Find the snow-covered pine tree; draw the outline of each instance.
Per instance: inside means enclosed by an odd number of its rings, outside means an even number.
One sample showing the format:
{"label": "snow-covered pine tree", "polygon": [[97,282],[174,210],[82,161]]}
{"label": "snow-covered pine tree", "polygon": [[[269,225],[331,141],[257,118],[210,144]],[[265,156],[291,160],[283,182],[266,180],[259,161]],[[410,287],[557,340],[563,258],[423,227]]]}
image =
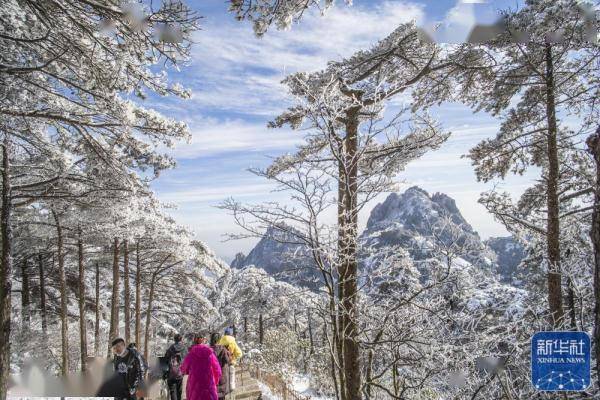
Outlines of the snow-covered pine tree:
{"label": "snow-covered pine tree", "polygon": [[345,60],[330,63],[327,69],[311,74],[296,73],[285,80],[291,92],[297,99],[297,104],[279,116],[270,126],[277,127],[288,124],[295,128],[303,127],[310,129],[306,143],[295,155],[282,157],[274,162],[268,172],[273,175],[283,172],[291,165],[329,161],[329,171],[335,178],[338,187],[337,204],[338,210],[336,271],[339,277],[337,288],[339,295],[339,361],[343,371],[340,377],[341,399],[355,400],[361,397],[360,353],[357,334],[358,302],[357,269],[358,210],[372,197],[393,187],[393,178],[408,162],[439,146],[447,137],[426,115],[414,113],[408,117],[404,109],[393,116],[385,118],[385,102],[402,93],[408,93],[431,73],[441,74],[443,70],[449,71],[456,67],[446,52],[434,44],[423,39],[413,23],[402,25],[368,51],[362,51]]}
{"label": "snow-covered pine tree", "polygon": [[[3,254],[2,259],[2,290],[0,294],[0,319],[3,335],[0,347],[0,398],[5,398],[10,359],[10,323],[12,268],[12,213],[16,207],[29,205],[48,194],[43,191],[54,182],[71,178],[63,173],[70,168],[46,176],[14,174],[11,168],[13,159],[21,156],[26,148],[36,150],[25,153],[48,157],[59,148],[68,148],[70,154],[81,155],[80,148],[86,147],[109,166],[136,169],[152,168],[155,174],[172,164],[171,159],[153,151],[160,144],[170,145],[173,140],[186,137],[186,125],[165,118],[127,98],[131,92],[143,99],[145,89],[163,95],[172,94],[186,97],[187,93],[177,85],[170,85],[160,73],[151,71],[150,66],[161,61],[173,65],[187,57],[189,50],[188,37],[197,25],[197,17],[182,2],[165,2],[155,8],[152,2],[119,6],[113,4],[87,3],[57,0],[44,2],[24,1],[7,1],[0,8],[0,42],[4,51],[0,56],[1,108],[1,130],[3,134],[3,186],[2,231]],[[28,193],[21,199],[13,192],[20,189],[38,189],[38,198]],[[34,177],[22,185],[19,181],[23,176]],[[68,162],[78,163],[83,161],[75,159]]]}
{"label": "snow-covered pine tree", "polygon": [[[589,130],[589,122],[598,114],[590,109],[598,89],[597,79],[599,47],[590,41],[582,9],[577,1],[563,0],[552,2],[530,0],[521,10],[505,13],[503,21],[506,27],[495,39],[484,45],[491,64],[487,76],[493,79],[482,79],[463,93],[464,99],[479,110],[484,110],[502,118],[500,131],[495,138],[485,140],[470,151],[469,156],[472,160],[479,180],[486,181],[496,178],[505,178],[508,173],[522,174],[532,167],[541,169],[541,182],[525,193],[516,209],[507,203],[508,198],[491,192],[481,200],[499,220],[509,227],[528,230],[533,235],[542,235],[545,241],[549,319],[551,326],[559,326],[563,321],[563,289],[561,263],[566,249],[561,247],[561,220],[580,212],[589,212],[588,208],[572,206],[573,200],[591,194],[590,189],[574,176],[579,164],[585,163],[578,145],[579,138]],[[567,120],[575,116],[575,128]]]}

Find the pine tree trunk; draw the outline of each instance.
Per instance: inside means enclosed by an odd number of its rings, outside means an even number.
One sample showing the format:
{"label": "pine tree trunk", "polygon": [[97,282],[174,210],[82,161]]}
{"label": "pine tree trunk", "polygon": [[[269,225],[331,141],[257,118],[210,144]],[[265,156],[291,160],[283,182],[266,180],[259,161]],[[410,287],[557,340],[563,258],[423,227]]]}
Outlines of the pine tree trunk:
{"label": "pine tree trunk", "polygon": [[144,356],[147,361],[149,358],[149,346],[150,338],[151,318],[151,314],[155,292],[156,274],[153,274],[151,278],[150,287],[148,297],[147,309],[146,314],[145,334],[144,343]]}
{"label": "pine tree trunk", "polygon": [[22,310],[22,321],[24,337],[27,337],[28,333],[30,329],[30,283],[28,265],[28,260],[25,256],[22,263],[22,272],[21,270],[22,280],[21,302]]}
{"label": "pine tree trunk", "polygon": [[309,342],[310,348],[309,355],[313,356],[314,350],[314,345],[313,334],[312,321],[310,309],[308,309],[307,312],[307,322],[308,328]]}
{"label": "pine tree trunk", "polygon": [[51,210],[56,224],[57,236],[57,247],[58,267],[58,271],[60,291],[60,309],[61,331],[62,374],[63,376],[67,375],[69,371],[68,342],[68,318],[67,293],[65,273],[63,235],[60,219],[55,210]]}
{"label": "pine tree trunk", "polygon": [[297,334],[298,334],[297,314],[295,310],[293,313],[293,325],[294,333]]}
{"label": "pine tree trunk", "polygon": [[260,345],[263,345],[264,339],[264,331],[263,320],[263,316],[261,312],[259,315],[259,341]]}
{"label": "pine tree trunk", "polygon": [[138,241],[136,244],[136,279],[135,318],[135,339],[137,346],[141,345],[140,339],[141,341],[141,265],[139,243]]}
{"label": "pine tree trunk", "polygon": [[96,261],[95,268],[95,314],[94,337],[94,352],[97,357],[100,353],[100,292],[100,270],[99,265]]}
{"label": "pine tree trunk", "polygon": [[[338,167],[338,261],[337,306],[335,309],[335,319],[333,320],[334,334],[334,339],[336,347],[336,359],[339,370],[339,394],[341,400],[346,400],[347,396],[345,359],[344,344],[344,334],[346,327],[346,319],[343,305],[345,296],[345,284],[347,271],[344,260],[345,254],[345,237],[344,228],[346,224],[345,215],[345,208],[344,204],[345,192],[346,171],[344,165],[340,164]],[[340,145],[339,150],[339,157],[342,158],[345,151],[345,145]]]}
{"label": "pine tree trunk", "polygon": [[373,350],[372,348],[368,350],[367,368],[366,375],[366,392],[367,398],[371,398],[372,388],[372,384],[371,384],[373,368],[374,354]]}
{"label": "pine tree trunk", "polygon": [[125,331],[125,339],[126,343],[130,343],[131,335],[130,327],[130,323],[131,315],[130,316],[131,309],[129,277],[129,252],[128,241],[126,238],[123,242],[123,248],[124,258],[123,265],[124,287],[124,309]]}
{"label": "pine tree trunk", "polygon": [[[590,234],[593,246],[594,260],[594,273],[593,282],[594,304],[594,322],[593,341],[595,353],[596,367],[599,372],[600,371],[600,126],[595,134],[590,136],[587,140],[588,151],[593,155],[595,161],[596,173],[596,183],[594,199],[594,208],[592,214],[592,221]],[[598,384],[600,385],[600,373],[597,373]]]}
{"label": "pine tree trunk", "polygon": [[[341,400],[340,391],[340,386],[338,383],[338,369],[336,365],[336,361],[335,348],[331,348],[329,349],[330,359],[330,373],[335,392],[335,396],[336,400]],[[327,342],[327,323],[323,323],[323,332],[324,346]],[[335,342],[335,338],[333,341]],[[335,343],[333,346],[335,347]]]}
{"label": "pine tree trunk", "polygon": [[551,325],[556,328],[561,324],[564,315],[562,301],[562,292],[560,255],[559,194],[558,196],[559,164],[557,137],[557,130],[554,77],[552,49],[551,44],[546,44],[546,107],[548,131],[547,138],[547,151],[548,161],[547,184],[547,251],[548,265],[549,269],[547,278],[548,288],[548,299]]}
{"label": "pine tree trunk", "polygon": [[[336,382],[336,399],[340,400],[344,400],[345,386],[343,361],[343,345],[340,330],[341,321],[340,306],[336,304],[336,299],[334,294],[329,294],[329,308],[330,320],[332,327],[332,347],[330,351],[332,359],[332,376],[338,376],[334,379]],[[340,279],[338,276],[338,282]]]}
{"label": "pine tree trunk", "polygon": [[43,256],[40,252],[38,255],[38,265],[39,279],[40,301],[41,318],[42,332],[45,339],[47,336],[47,320],[46,297],[46,287],[43,258]]}
{"label": "pine tree trunk", "polygon": [[2,209],[0,215],[0,222],[2,249],[2,258],[1,265],[2,269],[0,279],[0,329],[1,333],[0,340],[0,400],[6,399],[8,387],[8,383],[10,368],[10,360],[11,352],[10,345],[11,323],[11,309],[12,307],[11,300],[13,265],[12,252],[12,214],[10,170],[10,162],[11,144],[10,135],[5,132],[2,148]]}
{"label": "pine tree trunk", "polygon": [[357,299],[358,293],[357,280],[358,268],[357,249],[356,245],[358,238],[358,214],[357,205],[358,187],[357,183],[358,175],[358,110],[352,109],[346,113],[346,135],[344,139],[344,151],[342,155],[343,165],[340,166],[339,189],[341,196],[338,200],[338,218],[341,223],[338,228],[338,240],[339,266],[342,320],[340,332],[342,333],[345,385],[344,400],[362,400],[361,389],[360,350],[358,340],[357,320],[358,316]]}
{"label": "pine tree trunk", "polygon": [[111,342],[119,336],[119,308],[120,304],[119,269],[119,239],[115,237],[113,247],[113,281],[111,301],[110,325],[107,356],[110,357],[111,351]]}
{"label": "pine tree trunk", "polygon": [[569,276],[567,279],[567,298],[569,309],[569,313],[571,328],[573,331],[577,331],[576,310],[576,297],[574,289],[574,284],[572,279]]}
{"label": "pine tree trunk", "polygon": [[78,247],[78,259],[79,281],[79,294],[78,298],[79,302],[79,319],[80,341],[80,347],[81,369],[83,372],[87,371],[87,333],[85,309],[85,298],[86,300],[84,258],[83,249],[83,241],[81,237],[81,229],[80,231],[77,245]]}

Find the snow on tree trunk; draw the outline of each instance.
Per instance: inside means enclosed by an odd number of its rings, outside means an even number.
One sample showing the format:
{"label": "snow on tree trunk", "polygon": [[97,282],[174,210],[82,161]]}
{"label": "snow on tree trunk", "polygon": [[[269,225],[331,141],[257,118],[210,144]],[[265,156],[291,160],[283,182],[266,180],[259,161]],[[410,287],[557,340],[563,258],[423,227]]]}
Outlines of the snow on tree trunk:
{"label": "snow on tree trunk", "polygon": [[115,236],[113,246],[113,273],[112,292],[111,301],[110,324],[108,344],[108,351],[107,356],[110,357],[112,340],[118,337],[119,333],[119,308],[120,304],[119,269],[119,239]]}
{"label": "snow on tree trunk", "polygon": [[22,329],[25,338],[28,333],[30,328],[30,283],[28,265],[28,258],[25,256],[22,261],[22,266],[21,270],[22,280],[21,299],[22,313]]}
{"label": "snow on tree trunk", "polygon": [[95,313],[94,336],[94,351],[96,356],[99,356],[101,347],[100,342],[100,269],[99,264],[100,263],[96,262],[95,267]]}
{"label": "snow on tree trunk", "polygon": [[5,132],[2,148],[2,208],[0,216],[0,224],[2,243],[2,269],[0,279],[0,330],[1,334],[0,341],[0,399],[5,399],[7,394],[10,368],[10,361],[11,307],[12,275],[13,262],[12,255],[12,241],[11,214],[12,216],[10,169],[11,140],[9,134]]}
{"label": "snow on tree trunk", "polygon": [[309,337],[310,353],[308,353],[312,356],[314,352],[314,345],[313,330],[311,314],[310,308],[308,309],[307,310],[307,319],[308,335]]}
{"label": "snow on tree trunk", "polygon": [[[592,154],[595,162],[595,183],[591,230],[590,233],[592,241],[594,261],[593,272],[594,313],[594,324],[593,337],[594,351],[597,371],[600,371],[600,125],[595,134],[590,136],[587,140],[588,151]],[[598,383],[600,386],[600,373],[597,374]]]}
{"label": "snow on tree trunk", "polygon": [[340,163],[338,181],[339,188],[338,209],[338,270],[340,278],[338,285],[340,296],[341,323],[340,330],[342,336],[345,383],[345,400],[361,400],[360,352],[357,327],[358,309],[357,305],[358,299],[357,279],[358,267],[357,247],[358,235],[357,185],[358,165],[357,153],[358,147],[358,109],[350,109],[346,115],[346,135],[343,141],[343,163]]}
{"label": "snow on tree trunk", "polygon": [[67,291],[65,273],[65,267],[63,237],[63,233],[60,218],[57,212],[52,208],[52,213],[55,221],[57,234],[57,246],[58,272],[60,296],[60,307],[61,337],[61,353],[62,357],[61,370],[63,376],[67,375],[69,371],[69,362],[68,329],[68,322]]}
{"label": "snow on tree trunk", "polygon": [[264,330],[263,319],[263,315],[261,312],[259,315],[259,319],[258,324],[259,330],[258,335],[259,333],[259,344],[262,345],[263,345],[264,341]]}
{"label": "snow on tree trunk", "polygon": [[47,336],[47,326],[46,291],[46,286],[44,268],[43,256],[40,252],[38,255],[38,266],[39,280],[40,302],[40,310],[41,318],[42,332],[45,339]]}
{"label": "snow on tree trunk", "polygon": [[152,310],[155,292],[156,276],[154,272],[151,278],[149,291],[147,304],[146,317],[145,329],[144,346],[144,356],[147,361],[149,358],[149,350],[150,334]]}
{"label": "snow on tree trunk", "polygon": [[126,238],[123,242],[123,252],[124,256],[123,265],[124,287],[124,312],[125,334],[125,339],[126,343],[130,343],[131,336],[130,327],[130,314],[131,310],[130,308],[131,304],[130,297],[129,272],[129,250],[128,241]]}
{"label": "snow on tree trunk", "polygon": [[558,185],[559,173],[559,163],[557,141],[557,134],[556,111],[554,88],[554,78],[552,48],[551,44],[546,44],[545,56],[546,66],[546,114],[548,127],[547,140],[548,174],[547,179],[547,242],[548,272],[547,278],[550,319],[551,326],[556,327],[562,322],[563,314],[560,257],[560,238]]}
{"label": "snow on tree trunk", "polygon": [[141,267],[140,255],[139,240],[136,244],[136,272],[135,305],[135,340],[137,345],[140,346],[141,344],[141,272],[142,274]]}
{"label": "snow on tree trunk", "polygon": [[79,281],[78,288],[79,316],[80,350],[81,371],[87,371],[87,342],[86,315],[85,311],[86,301],[85,278],[84,253],[83,242],[81,236],[81,228],[79,231],[79,236],[77,244],[78,250],[78,263]]}

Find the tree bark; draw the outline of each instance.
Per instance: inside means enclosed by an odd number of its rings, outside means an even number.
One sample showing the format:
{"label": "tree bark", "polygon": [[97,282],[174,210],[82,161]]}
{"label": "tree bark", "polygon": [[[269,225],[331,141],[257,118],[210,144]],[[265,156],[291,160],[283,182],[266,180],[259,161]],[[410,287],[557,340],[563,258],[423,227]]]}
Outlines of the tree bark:
{"label": "tree bark", "polygon": [[100,352],[100,270],[99,265],[96,261],[95,268],[95,313],[94,336],[94,351],[96,356],[98,356]]}
{"label": "tree bark", "polygon": [[298,334],[298,330],[297,315],[296,311],[294,311],[293,314],[293,325],[294,333],[297,334]]}
{"label": "tree bark", "polygon": [[548,298],[551,326],[555,328],[560,326],[564,316],[562,300],[562,290],[560,256],[560,235],[558,181],[559,181],[559,163],[557,139],[557,130],[554,75],[552,49],[551,44],[546,44],[546,112],[548,129],[547,138],[547,151],[548,161],[547,184],[547,245],[548,271],[547,281],[548,287]]}
{"label": "tree bark", "polygon": [[366,392],[367,398],[371,398],[372,388],[372,374],[373,370],[374,352],[372,348],[368,350],[367,370],[366,375]]}
{"label": "tree bark", "polygon": [[85,308],[86,293],[85,286],[85,279],[84,256],[83,241],[81,237],[81,230],[79,230],[79,235],[77,244],[78,248],[78,252],[79,290],[79,319],[80,341],[80,349],[81,369],[83,372],[87,371],[87,332]]}
{"label": "tree bark", "polygon": [[[596,171],[596,182],[594,196],[594,208],[592,214],[592,221],[590,234],[593,246],[594,260],[594,273],[593,282],[594,304],[594,322],[593,341],[597,371],[600,371],[600,127],[597,128],[596,134],[590,136],[587,140],[588,151],[593,155],[595,161]],[[597,374],[598,383],[600,386],[600,373]]]}
{"label": "tree bark", "polygon": [[144,344],[144,356],[146,360],[148,360],[149,354],[150,330],[151,324],[151,315],[155,291],[156,278],[156,274],[153,274],[151,278],[150,286],[149,290],[147,307],[146,316],[145,333]]}
{"label": "tree bark", "polygon": [[307,312],[307,319],[308,331],[310,350],[308,354],[312,356],[314,352],[314,343],[313,336],[312,321],[310,309],[308,309]]}
{"label": "tree bark", "polygon": [[342,335],[345,383],[342,400],[358,400],[362,398],[361,389],[360,350],[358,340],[357,320],[358,316],[357,300],[358,292],[357,282],[358,264],[356,243],[358,239],[358,212],[357,207],[358,185],[358,109],[353,108],[346,113],[346,135],[343,140],[343,152],[340,156],[344,165],[340,165],[338,181],[340,186],[338,191],[341,196],[338,200],[338,218],[340,222],[338,229],[338,251],[339,255],[340,297],[342,320],[340,331]]}
{"label": "tree bark", "polygon": [[9,379],[11,350],[10,345],[11,321],[11,299],[13,267],[12,250],[12,198],[11,200],[12,193],[10,177],[10,162],[11,144],[10,135],[5,132],[2,148],[2,209],[0,215],[0,224],[2,244],[2,258],[1,265],[2,269],[0,279],[0,329],[1,333],[0,340],[0,400],[6,399]]}
{"label": "tree bark", "polygon": [[141,265],[139,243],[138,241],[136,244],[136,273],[135,314],[135,339],[137,346],[141,346],[141,281]]}
{"label": "tree bark", "polygon": [[60,309],[61,331],[62,372],[63,377],[69,373],[68,341],[68,319],[67,296],[67,292],[65,274],[63,234],[60,218],[54,209],[51,210],[55,221],[57,233],[57,247],[58,267],[58,271],[60,291]]}
{"label": "tree bark", "polygon": [[263,320],[263,316],[261,312],[259,315],[259,341],[260,345],[263,345],[264,339],[264,331]]}
{"label": "tree bark", "polygon": [[574,284],[570,276],[567,279],[567,298],[569,310],[569,315],[571,328],[574,332],[577,330],[576,309],[576,297],[574,289]]}
{"label": "tree bark", "polygon": [[43,256],[40,252],[38,255],[38,265],[39,279],[40,301],[41,318],[42,332],[45,339],[47,336],[47,326],[46,291],[45,273],[44,270]]}
{"label": "tree bark", "polygon": [[21,304],[22,308],[22,325],[24,336],[26,338],[30,329],[30,284],[28,262],[28,258],[25,256],[22,262],[22,267],[21,271],[22,279]]}
{"label": "tree bark", "polygon": [[130,291],[129,276],[129,250],[128,241],[126,238],[123,242],[123,250],[124,256],[123,265],[124,287],[124,311],[125,333],[125,339],[126,343],[130,343],[131,335],[130,327],[131,311]]}
{"label": "tree bark", "polygon": [[[345,372],[346,370],[345,366],[344,337],[346,319],[343,305],[345,296],[345,284],[347,271],[344,264],[345,244],[345,235],[344,228],[346,224],[345,217],[345,208],[344,204],[345,192],[346,171],[344,165],[340,164],[338,168],[338,258],[337,307],[335,307],[335,317],[332,321],[334,330],[334,340],[336,347],[336,359],[337,363],[336,367],[339,368],[339,395],[341,400],[346,400],[347,396],[347,392]],[[345,151],[345,144],[339,146],[339,158],[343,159]]]}
{"label": "tree bark", "polygon": [[119,336],[119,309],[120,303],[119,270],[119,239],[115,237],[113,247],[113,280],[111,302],[110,325],[107,356],[110,357],[111,351],[111,342]]}
{"label": "tree bark", "polygon": [[[330,372],[335,391],[335,395],[336,400],[341,400],[340,390],[340,386],[338,383],[338,369],[336,363],[335,349],[336,348],[331,348],[329,352],[330,356],[330,365],[331,363]],[[327,323],[323,323],[323,332],[324,344],[327,343],[327,336],[328,338],[327,329]],[[333,347],[335,347],[335,343],[334,343]]]}

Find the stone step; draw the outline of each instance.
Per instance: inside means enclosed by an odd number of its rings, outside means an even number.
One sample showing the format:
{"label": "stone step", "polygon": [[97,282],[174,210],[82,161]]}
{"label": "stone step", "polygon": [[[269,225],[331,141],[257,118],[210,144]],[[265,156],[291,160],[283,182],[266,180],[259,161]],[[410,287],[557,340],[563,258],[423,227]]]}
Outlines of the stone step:
{"label": "stone step", "polygon": [[233,396],[234,400],[251,399],[258,399],[261,395],[262,393],[259,387],[257,386],[254,388],[249,388],[245,389],[242,391],[234,391]]}
{"label": "stone step", "polygon": [[250,377],[242,378],[236,376],[236,381],[235,379],[236,387],[240,387],[249,385],[257,383],[255,379]]}

